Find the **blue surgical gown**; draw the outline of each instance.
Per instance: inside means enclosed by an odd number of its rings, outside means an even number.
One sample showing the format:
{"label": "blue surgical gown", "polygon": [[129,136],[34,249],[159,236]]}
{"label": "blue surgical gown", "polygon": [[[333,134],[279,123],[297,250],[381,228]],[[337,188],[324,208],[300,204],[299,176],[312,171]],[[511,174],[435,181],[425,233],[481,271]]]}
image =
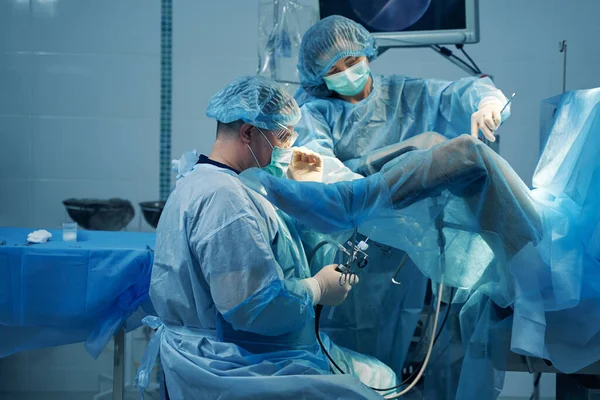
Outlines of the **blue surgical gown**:
{"label": "blue surgical gown", "polygon": [[[334,98],[320,98],[312,96],[300,89],[295,96],[302,110],[302,119],[295,129],[299,134],[298,143],[325,156],[336,157],[348,167],[346,174],[336,169],[336,181],[356,178],[350,171],[367,176],[378,171],[377,161],[390,156],[396,145],[424,132],[436,131],[451,139],[470,130],[471,114],[476,111],[479,103],[484,97],[494,97],[506,101],[500,90],[496,89],[490,79],[467,78],[452,82],[433,79],[415,79],[397,75],[387,76],[373,76],[373,89],[367,98],[355,104]],[[421,313],[427,280],[418,270],[412,261],[408,260],[396,279],[401,281],[402,285],[390,285],[393,273],[400,264],[404,253],[395,248],[373,242],[369,250],[369,265],[365,272],[364,294],[359,298],[369,298],[368,302],[349,301],[339,307],[323,324],[324,328],[336,341],[350,348],[375,356],[399,371],[403,366],[413,334]],[[331,262],[322,256],[320,262]],[[509,116],[508,109],[503,115],[503,119]],[[329,175],[325,164],[325,176]]]}
{"label": "blue surgical gown", "polygon": [[[336,398],[373,399],[382,397],[352,376],[331,374],[327,360],[318,345],[314,330],[315,317],[311,296],[299,280],[310,277],[310,272],[299,236],[291,220],[258,194],[242,184],[234,172],[202,163],[179,181],[176,188],[167,201],[157,231],[157,244],[151,282],[150,295],[160,321],[157,337],[149,347],[150,352],[160,349],[160,357],[165,374],[167,389],[171,398],[200,399],[299,399]],[[377,387],[389,387],[397,382],[394,373],[379,361],[336,346],[325,336],[325,346],[341,367],[367,384]],[[147,383],[149,363],[145,365],[138,377],[142,387]]]}
{"label": "blue surgical gown", "polygon": [[[302,118],[296,129],[299,135],[297,143],[325,155],[337,157],[355,172],[360,170],[363,165],[359,160],[370,153],[388,146],[399,143],[424,132],[435,131],[451,139],[465,133],[469,133],[471,128],[471,115],[476,111],[481,100],[487,97],[494,97],[505,103],[506,98],[493,84],[489,78],[465,78],[452,82],[433,79],[417,79],[397,75],[385,76],[375,75],[373,79],[373,87],[369,96],[360,102],[353,104],[337,98],[319,98],[308,94],[300,89],[295,96],[301,108]],[[502,114],[503,121],[509,116],[510,105]]]}

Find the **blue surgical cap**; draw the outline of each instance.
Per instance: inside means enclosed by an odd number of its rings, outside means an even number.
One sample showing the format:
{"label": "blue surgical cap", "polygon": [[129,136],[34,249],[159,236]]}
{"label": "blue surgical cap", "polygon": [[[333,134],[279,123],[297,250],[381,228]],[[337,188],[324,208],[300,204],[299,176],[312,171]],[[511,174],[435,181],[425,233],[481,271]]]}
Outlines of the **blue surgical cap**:
{"label": "blue surgical cap", "polygon": [[366,56],[370,62],[377,57],[377,47],[374,37],[361,25],[345,17],[334,15],[319,21],[308,30],[303,37],[300,48],[298,67],[300,82],[304,90],[313,95],[323,97],[329,96],[331,92],[326,85],[323,78],[335,63],[342,58],[353,56]]}
{"label": "blue surgical cap", "polygon": [[261,76],[243,76],[232,82],[219,92],[212,96],[206,112],[207,116],[223,123],[229,123],[241,120],[254,126],[268,130],[274,130],[289,126],[293,126],[298,123],[301,117],[301,112],[294,98],[287,92],[283,86],[272,80]]}

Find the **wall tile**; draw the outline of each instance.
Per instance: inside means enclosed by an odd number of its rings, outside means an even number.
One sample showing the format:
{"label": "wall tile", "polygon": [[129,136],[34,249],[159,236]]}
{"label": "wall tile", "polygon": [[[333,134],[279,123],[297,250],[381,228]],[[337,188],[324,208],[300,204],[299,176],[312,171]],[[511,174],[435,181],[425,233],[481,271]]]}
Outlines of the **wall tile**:
{"label": "wall tile", "polygon": [[2,53],[0,53],[0,115],[12,115],[25,116],[31,113],[33,87],[35,86],[33,79],[33,71],[32,64],[35,57],[30,55]]}
{"label": "wall tile", "polygon": [[133,0],[123,1],[89,0],[83,2],[79,0],[32,0],[32,32],[35,38],[33,49],[39,52],[79,54],[143,54],[160,55],[160,1]]}
{"label": "wall tile", "polygon": [[30,4],[30,0],[4,0],[0,2],[0,52],[8,52],[27,51],[31,50],[33,44],[35,39],[31,29]]}
{"label": "wall tile", "polygon": [[30,119],[22,117],[6,117],[0,116],[0,179],[15,180],[28,180],[31,175],[31,168],[32,162],[31,151],[32,143],[31,123]]}
{"label": "wall tile", "polygon": [[48,116],[98,117],[147,118],[156,118],[159,112],[160,80],[160,62],[157,56],[110,56],[88,55],[44,55],[35,58],[34,73],[35,77],[34,84],[32,114]]}
{"label": "wall tile", "polygon": [[214,94],[225,87],[229,83],[243,75],[254,75],[257,71],[252,59],[233,57],[189,57],[173,58],[173,118],[196,119],[203,119],[210,99]]}
{"label": "wall tile", "polygon": [[[238,0],[230,0],[223,2],[211,2],[192,0],[175,0],[173,6],[173,53],[177,57],[183,56],[210,57],[217,56],[255,58],[257,54],[258,17],[258,1]],[[255,72],[256,65],[252,66]]]}
{"label": "wall tile", "polygon": [[29,181],[0,180],[0,226],[6,226],[29,227],[33,224],[31,219],[32,211],[31,185]]}
{"label": "wall tile", "polygon": [[100,180],[141,180],[158,179],[158,170],[159,124],[157,119],[109,119],[87,118],[36,118],[33,122],[33,178]]}

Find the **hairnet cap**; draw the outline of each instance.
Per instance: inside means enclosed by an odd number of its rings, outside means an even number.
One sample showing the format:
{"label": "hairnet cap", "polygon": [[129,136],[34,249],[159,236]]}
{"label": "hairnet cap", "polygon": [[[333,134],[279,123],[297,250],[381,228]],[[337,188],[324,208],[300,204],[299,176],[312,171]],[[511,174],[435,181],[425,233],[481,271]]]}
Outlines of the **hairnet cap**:
{"label": "hairnet cap", "polygon": [[295,100],[283,87],[273,80],[260,76],[244,76],[232,82],[219,92],[212,96],[206,112],[207,116],[223,123],[229,123],[240,120],[260,128],[270,130],[279,129],[285,126],[293,126],[299,122],[301,115],[300,110]]}
{"label": "hairnet cap", "polygon": [[366,56],[370,62],[377,57],[377,47],[375,39],[363,26],[345,17],[334,15],[323,19],[311,27],[304,35],[300,47],[298,67],[300,82],[305,91],[316,96],[327,96],[332,93],[327,87],[323,78],[335,63],[342,58],[352,56]]}

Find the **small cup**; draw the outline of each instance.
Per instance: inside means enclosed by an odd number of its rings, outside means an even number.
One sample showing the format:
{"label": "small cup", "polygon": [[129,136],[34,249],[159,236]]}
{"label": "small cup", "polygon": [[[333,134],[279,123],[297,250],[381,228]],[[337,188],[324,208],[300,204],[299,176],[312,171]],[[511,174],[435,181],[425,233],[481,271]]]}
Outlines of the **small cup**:
{"label": "small cup", "polygon": [[77,223],[71,222],[65,222],[67,223],[63,223],[63,241],[67,242],[70,241],[77,241]]}

